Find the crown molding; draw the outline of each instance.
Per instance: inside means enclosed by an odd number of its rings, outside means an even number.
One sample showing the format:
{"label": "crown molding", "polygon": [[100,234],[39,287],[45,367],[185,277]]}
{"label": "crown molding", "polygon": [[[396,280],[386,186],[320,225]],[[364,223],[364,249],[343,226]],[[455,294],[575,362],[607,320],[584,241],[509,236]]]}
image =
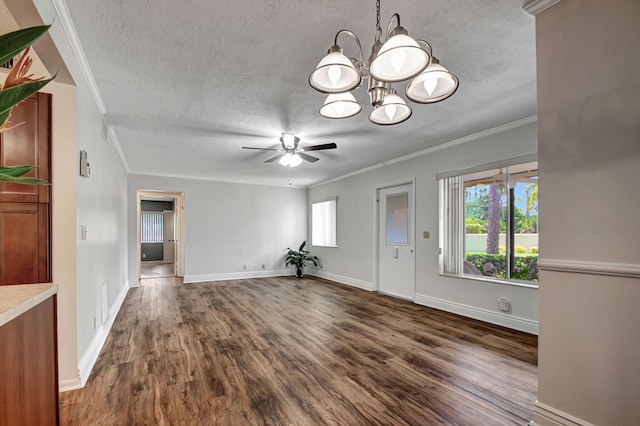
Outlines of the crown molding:
{"label": "crown molding", "polygon": [[534,16],[553,6],[562,0],[525,0],[521,8],[526,12]]}
{"label": "crown molding", "polygon": [[511,129],[517,128],[529,124],[537,122],[537,115],[533,115],[521,119],[491,128],[440,144],[417,152],[392,159],[358,170],[324,181],[309,185],[307,188],[314,188],[338,181],[357,175],[390,165],[405,161],[456,146],[471,142],[486,137],[501,133]]}
{"label": "crown molding", "polygon": [[[90,67],[83,48],[74,25],[68,8],[64,0],[51,0],[62,27],[66,35],[74,55],[77,61],[85,81],[93,98],[100,115],[103,117],[107,114],[107,110]],[[114,128],[107,123],[107,127],[108,133],[111,139],[127,173],[129,172],[129,167],[124,155],[119,139]]]}

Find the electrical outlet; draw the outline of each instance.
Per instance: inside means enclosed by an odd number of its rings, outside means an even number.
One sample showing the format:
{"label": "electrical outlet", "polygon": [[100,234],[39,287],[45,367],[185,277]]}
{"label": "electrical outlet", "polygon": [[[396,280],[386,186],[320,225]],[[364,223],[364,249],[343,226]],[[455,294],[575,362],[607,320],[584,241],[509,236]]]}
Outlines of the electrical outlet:
{"label": "electrical outlet", "polygon": [[511,310],[511,306],[510,301],[506,298],[499,298],[497,302],[498,308],[500,311],[505,312],[510,312]]}
{"label": "electrical outlet", "polygon": [[247,264],[243,265],[243,269],[246,270],[247,270],[247,265],[245,265]]}
{"label": "electrical outlet", "polygon": [[265,264],[262,264],[262,268],[264,271],[265,267]]}

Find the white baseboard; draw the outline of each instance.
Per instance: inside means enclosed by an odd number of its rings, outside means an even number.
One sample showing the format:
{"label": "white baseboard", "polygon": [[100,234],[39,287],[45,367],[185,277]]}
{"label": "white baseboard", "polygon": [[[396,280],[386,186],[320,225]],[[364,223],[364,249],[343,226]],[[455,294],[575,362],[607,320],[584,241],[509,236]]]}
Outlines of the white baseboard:
{"label": "white baseboard", "polygon": [[358,288],[369,291],[374,291],[374,287],[373,283],[368,282],[359,280],[352,278],[334,274],[329,273],[319,270],[314,270],[310,269],[305,271],[306,274],[326,279]]}
{"label": "white baseboard", "polygon": [[563,412],[540,402],[536,401],[534,405],[534,419],[529,424],[529,426],[594,426],[594,425]]}
{"label": "white baseboard", "polygon": [[536,335],[538,334],[538,322],[528,319],[475,307],[428,296],[415,294],[414,302],[418,304],[449,312],[513,329]]}
{"label": "white baseboard", "polygon": [[84,387],[80,379],[79,374],[79,370],[78,373],[78,379],[64,380],[59,381],[59,392],[65,392],[80,389]]}
{"label": "white baseboard", "polygon": [[75,380],[66,380],[59,383],[59,387],[61,392],[82,388],[84,387],[96,362],[101,350],[104,345],[117,315],[124,301],[129,289],[129,285],[124,285],[120,293],[112,306],[109,310],[109,315],[107,321],[101,326],[97,330],[89,346],[80,359],[78,366],[79,379]]}
{"label": "white baseboard", "polygon": [[190,283],[231,280],[256,278],[286,276],[295,275],[295,270],[291,269],[285,269],[281,270],[272,270],[266,271],[262,270],[258,271],[248,271],[228,273],[197,275],[185,275],[183,281],[185,284]]}

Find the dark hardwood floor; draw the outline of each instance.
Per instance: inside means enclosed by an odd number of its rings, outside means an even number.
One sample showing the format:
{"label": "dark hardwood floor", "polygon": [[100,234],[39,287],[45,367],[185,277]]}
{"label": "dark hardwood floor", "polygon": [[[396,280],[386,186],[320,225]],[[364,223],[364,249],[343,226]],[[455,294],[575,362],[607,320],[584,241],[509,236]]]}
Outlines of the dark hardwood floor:
{"label": "dark hardwood floor", "polygon": [[404,301],[314,278],[283,277],[182,285],[178,278],[143,280],[141,287],[130,290],[85,389],[60,394],[62,425],[500,425],[526,425],[531,419],[537,392],[537,337],[453,315]]}

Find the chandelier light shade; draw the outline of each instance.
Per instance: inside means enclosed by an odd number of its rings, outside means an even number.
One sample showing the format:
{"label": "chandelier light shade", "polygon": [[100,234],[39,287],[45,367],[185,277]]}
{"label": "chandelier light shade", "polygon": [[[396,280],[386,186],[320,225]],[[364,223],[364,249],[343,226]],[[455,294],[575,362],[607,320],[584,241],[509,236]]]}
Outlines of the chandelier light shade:
{"label": "chandelier light shade", "polygon": [[417,75],[425,69],[429,63],[430,57],[428,53],[420,47],[416,41],[407,35],[405,31],[392,36],[382,47],[371,63],[369,71],[373,78],[386,82],[400,82],[411,78]]}
{"label": "chandelier light shade", "polygon": [[433,57],[427,68],[407,85],[405,92],[407,97],[411,100],[418,103],[434,103],[446,99],[455,93],[459,85],[458,78],[441,65],[437,58]]}
{"label": "chandelier light shade", "polygon": [[324,93],[337,93],[348,92],[357,87],[360,83],[362,78],[360,73],[354,66],[350,60],[342,53],[342,49],[335,44],[329,51],[327,55],[321,60],[313,73],[309,77],[309,82],[312,87],[317,90]]}
{"label": "chandelier light shade", "polygon": [[[351,117],[359,113],[361,109],[351,91],[359,87],[363,79],[367,79],[370,103],[374,108],[368,119],[375,124],[388,125],[402,123],[411,116],[412,110],[393,88],[392,83],[408,82],[405,88],[405,94],[412,101],[425,104],[437,102],[448,98],[458,89],[459,79],[442,65],[433,55],[431,46],[428,42],[410,37],[407,30],[400,25],[400,17],[397,13],[393,14],[387,27],[386,40],[381,40],[383,32],[380,26],[380,0],[376,0],[376,34],[369,62],[365,61],[360,39],[350,30],[340,30],[335,37],[334,44],[309,77],[309,84],[317,91],[329,94],[320,110],[322,117],[335,119]],[[359,54],[357,58],[346,56],[338,43],[338,38],[342,35],[347,35],[354,39],[357,45]],[[393,20],[398,22],[392,30]]]}
{"label": "chandelier light shade", "polygon": [[329,94],[326,99],[323,106],[320,110],[320,115],[327,118],[339,119],[340,118],[347,118],[358,114],[362,108],[357,102],[354,96],[349,91],[344,93],[334,94]]}
{"label": "chandelier light shade", "polygon": [[394,89],[390,89],[384,97],[382,105],[374,109],[369,115],[369,120],[375,124],[384,125],[389,125],[398,124],[408,119],[412,113],[411,109],[400,96],[397,95]]}

